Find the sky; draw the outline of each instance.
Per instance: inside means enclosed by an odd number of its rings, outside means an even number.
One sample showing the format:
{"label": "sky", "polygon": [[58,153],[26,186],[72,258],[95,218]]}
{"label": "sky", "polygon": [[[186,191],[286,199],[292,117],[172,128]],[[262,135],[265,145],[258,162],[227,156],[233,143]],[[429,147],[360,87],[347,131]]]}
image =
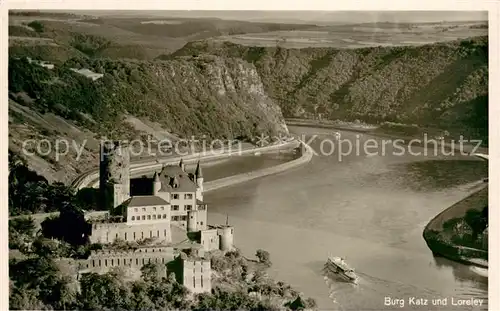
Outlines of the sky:
{"label": "sky", "polygon": [[457,21],[486,21],[488,17],[487,11],[342,11],[237,11],[118,11],[114,10],[112,11],[71,11],[71,13],[78,13],[88,15],[100,16],[107,15],[123,16],[158,17],[217,18],[236,20],[249,21],[301,22],[330,23],[334,24],[341,23],[394,22],[405,22],[409,23],[426,22]]}

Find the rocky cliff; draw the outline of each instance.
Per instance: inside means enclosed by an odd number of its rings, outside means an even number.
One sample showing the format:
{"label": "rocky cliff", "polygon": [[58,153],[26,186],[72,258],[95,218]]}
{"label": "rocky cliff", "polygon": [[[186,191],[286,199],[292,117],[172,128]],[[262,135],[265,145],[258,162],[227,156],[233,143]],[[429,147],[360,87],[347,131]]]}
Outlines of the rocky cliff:
{"label": "rocky cliff", "polygon": [[357,119],[372,123],[387,121],[418,125],[425,127],[435,127],[487,139],[488,117],[488,39],[482,36],[464,40],[409,47],[382,47],[354,49],[315,48],[295,49],[252,47],[217,41],[200,41],[190,43],[173,55],[194,55],[209,54],[227,57],[237,57],[254,64],[260,75],[269,96],[281,106],[286,117],[309,117],[321,114],[324,118],[352,121]]}

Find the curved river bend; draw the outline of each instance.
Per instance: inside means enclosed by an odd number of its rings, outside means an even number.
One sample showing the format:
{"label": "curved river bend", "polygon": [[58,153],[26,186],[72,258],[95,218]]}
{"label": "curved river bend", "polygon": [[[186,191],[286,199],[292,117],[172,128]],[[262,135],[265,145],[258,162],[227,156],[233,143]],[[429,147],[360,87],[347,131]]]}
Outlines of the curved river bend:
{"label": "curved river bend", "polygon": [[[209,204],[209,222],[224,223],[228,214],[230,223],[235,226],[235,243],[248,256],[254,255],[256,249],[262,248],[270,252],[273,265],[270,272],[273,277],[291,284],[295,288],[316,299],[320,310],[412,310],[456,310],[487,309],[487,279],[474,275],[468,267],[440,258],[434,258],[422,237],[422,231],[429,220],[445,208],[477,189],[479,180],[487,175],[487,162],[460,155],[456,152],[454,156],[434,155],[430,150],[427,156],[406,155],[402,156],[394,155],[390,143],[385,148],[385,155],[368,155],[362,150],[364,140],[376,138],[363,134],[342,132],[341,140],[360,141],[361,150],[339,159],[337,150],[331,155],[315,156],[310,164],[286,172],[226,188],[206,194],[205,199]],[[360,284],[356,287],[325,278],[322,273],[323,264],[329,254],[345,257],[360,275]],[[319,135],[310,145],[319,152],[322,139],[335,140],[332,130],[297,127],[289,127],[296,134]],[[484,299],[481,307],[456,306],[451,304],[452,297],[456,301],[460,299]],[[412,297],[428,299],[426,306],[410,305]],[[405,305],[386,306],[386,299],[403,299]],[[447,298],[448,305],[432,305],[432,299]],[[413,153],[422,152],[422,148],[413,147]],[[329,151],[329,144],[324,144],[324,151]]]}

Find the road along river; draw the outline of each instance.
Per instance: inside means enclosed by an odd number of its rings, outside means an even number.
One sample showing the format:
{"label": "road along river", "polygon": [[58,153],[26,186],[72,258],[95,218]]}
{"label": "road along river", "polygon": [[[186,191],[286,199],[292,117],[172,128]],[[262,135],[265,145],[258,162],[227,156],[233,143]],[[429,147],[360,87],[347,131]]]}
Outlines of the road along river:
{"label": "road along river", "polygon": [[[270,272],[274,278],[284,281],[317,300],[320,310],[475,310],[487,310],[487,279],[471,272],[468,267],[440,258],[434,258],[422,237],[422,230],[432,217],[478,188],[481,179],[487,176],[487,162],[455,152],[454,156],[434,155],[432,150],[426,155],[400,155],[390,144],[385,146],[385,154],[369,155],[362,149],[338,159],[338,147],[332,155],[316,155],[309,164],[285,172],[207,193],[204,198],[209,204],[209,222],[214,223],[225,222],[227,214],[231,224],[235,226],[235,243],[248,256],[254,255],[256,249],[262,248],[270,252],[273,265]],[[329,254],[342,256],[356,269],[361,279],[358,287],[324,278],[322,268]],[[291,132],[309,135],[320,135],[309,145],[319,153],[322,139],[335,140],[333,130],[299,127],[290,127]],[[340,132],[343,140],[360,141],[361,145],[371,137],[380,143],[382,139],[352,132]],[[415,146],[411,149],[414,154],[424,149]],[[323,148],[328,152],[327,143]]]}

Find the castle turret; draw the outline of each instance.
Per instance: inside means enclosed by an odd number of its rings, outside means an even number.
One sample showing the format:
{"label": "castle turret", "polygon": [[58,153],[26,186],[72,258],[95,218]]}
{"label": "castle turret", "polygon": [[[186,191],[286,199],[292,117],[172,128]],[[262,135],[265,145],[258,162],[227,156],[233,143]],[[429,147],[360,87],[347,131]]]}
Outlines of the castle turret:
{"label": "castle turret", "polygon": [[192,210],[187,212],[187,231],[190,232],[194,232],[198,231],[198,227],[197,223],[198,219],[198,211],[196,210]]}
{"label": "castle turret", "polygon": [[130,164],[130,155],[128,146],[120,141],[116,141],[112,142],[108,141],[101,144],[100,157],[100,188],[101,202],[103,205],[103,209],[110,210],[126,201],[130,196],[130,172],[129,168]]}
{"label": "castle turret", "polygon": [[182,157],[179,163],[179,165],[182,171],[185,171],[185,165],[183,160]]}
{"label": "castle turret", "polygon": [[226,225],[219,229],[218,228],[219,241],[220,245],[219,247],[221,251],[230,251],[233,249],[234,237],[234,229],[232,226],[228,226]]}
{"label": "castle turret", "polygon": [[199,160],[195,171],[195,179],[197,187],[196,195],[198,200],[203,201],[203,182],[204,180],[202,170],[200,164]]}
{"label": "castle turret", "polygon": [[153,195],[158,195],[159,192],[161,188],[161,182],[159,176],[157,172],[155,172],[153,179]]}

